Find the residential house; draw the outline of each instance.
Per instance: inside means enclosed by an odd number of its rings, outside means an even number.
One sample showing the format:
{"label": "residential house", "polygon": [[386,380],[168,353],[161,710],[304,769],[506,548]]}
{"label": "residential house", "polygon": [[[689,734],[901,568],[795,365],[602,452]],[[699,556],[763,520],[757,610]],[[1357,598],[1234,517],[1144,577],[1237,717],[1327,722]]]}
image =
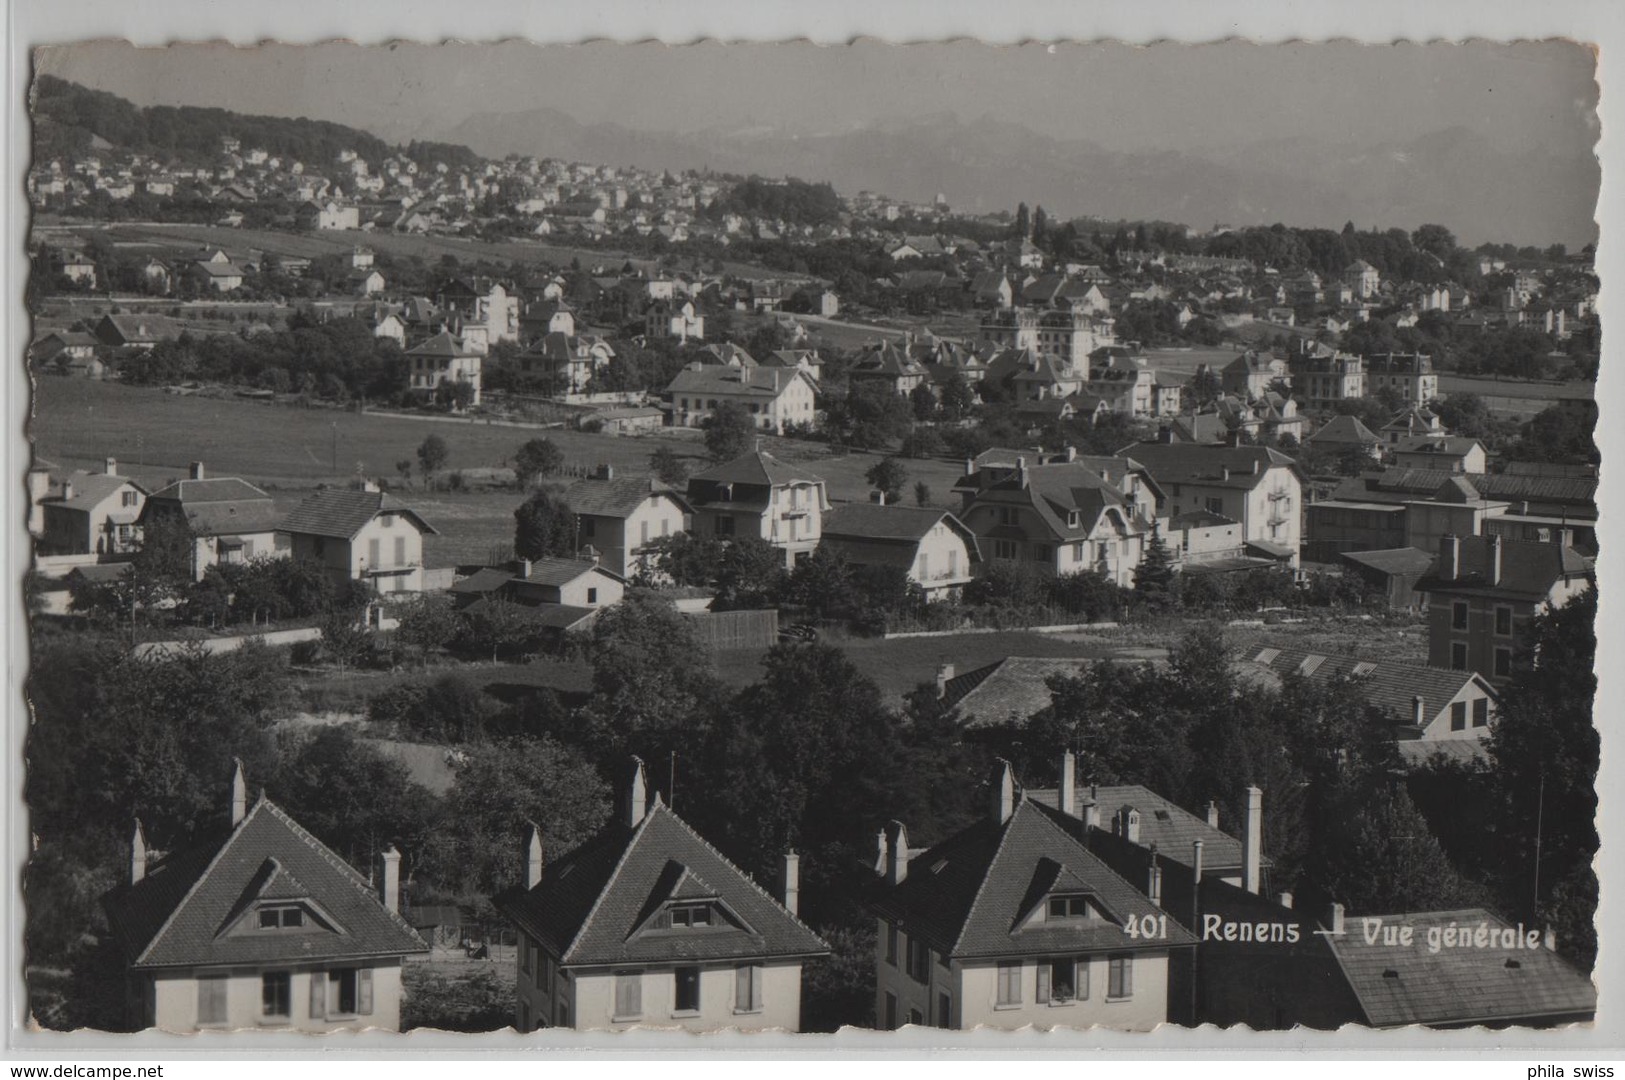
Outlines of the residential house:
{"label": "residential house", "polygon": [[80,251],[65,251],[60,256],[60,274],[75,284],[84,284],[94,288],[97,281],[97,270],[95,262]]}
{"label": "residential house", "polygon": [[1369,300],[1377,294],[1381,285],[1381,274],[1374,266],[1362,259],[1358,259],[1343,269],[1343,279],[1352,288],[1355,298],[1362,300]]}
{"label": "residential house", "polygon": [[1294,372],[1293,386],[1308,407],[1318,409],[1330,409],[1339,401],[1363,398],[1367,392],[1364,360],[1359,357],[1323,349],[1300,358]]}
{"label": "residential house", "polygon": [[830,508],[824,479],[808,471],[782,462],[758,449],[690,476],[686,496],[692,511],[691,531],[698,536],[712,536],[725,539],[756,535],[784,551],[787,567],[814,551],[822,535],[822,517]]}
{"label": "residential house", "polygon": [[493,902],[518,930],[516,1027],[522,1032],[550,1026],[586,1030],[621,1030],[642,1025],[688,1029],[800,1030],[803,964],[829,955],[829,946],[798,919],[799,857],[784,856],[780,896],[771,896],[682,820],[648,784],[642,761],[634,758],[611,819],[596,835],[556,859],[544,859],[544,836],[532,825],[526,846],[524,883],[498,895]]}
{"label": "residential house", "polygon": [[1013,305],[1014,291],[1008,275],[1000,271],[982,271],[970,279],[969,290],[974,305],[998,309],[1008,309]]}
{"label": "residential house", "polygon": [[[1548,542],[1563,536],[1584,555],[1596,553],[1597,476],[1569,475],[1527,471],[1514,461],[1503,472],[1462,475],[1441,468],[1419,469],[1392,468],[1347,480],[1333,493],[1335,500],[1360,502],[1405,513],[1394,518],[1401,545],[1405,536],[1433,533],[1434,541],[1423,546],[1435,550],[1437,536],[1448,530],[1459,535],[1494,532],[1506,538]],[[1416,505],[1441,502],[1473,506],[1473,527],[1437,528],[1441,511],[1430,505],[1419,512]],[[1426,512],[1429,520],[1425,525],[1411,526],[1408,521],[1412,513]],[[1450,510],[1447,514],[1453,519],[1464,511]],[[1399,546],[1390,542],[1376,547]]]}
{"label": "residential house", "polygon": [[605,466],[598,477],[576,481],[568,489],[563,498],[577,518],[579,543],[595,550],[601,567],[626,579],[653,568],[648,560],[648,547],[657,540],[686,531],[691,510],[684,495],[651,479],[615,476],[612,467]]}
{"label": "residential house", "polygon": [[250,806],[240,763],[233,778],[229,818],[222,813],[219,834],[164,856],[149,850],[139,821],[134,828],[127,883],[103,895],[102,902],[125,963],[128,1019],[133,1026],[170,1032],[294,1030],[307,1033],[400,1028],[403,960],[428,952],[428,946],[399,915],[401,855],[391,845],[378,853],[378,873],[366,877],[261,794]]}
{"label": "residential house", "polygon": [[1277,383],[1289,382],[1287,363],[1282,359],[1266,353],[1250,350],[1237,357],[1221,369],[1219,376],[1223,391],[1248,400],[1260,397],[1272,390]]}
{"label": "residential house", "polygon": [[462,383],[469,385],[471,393],[468,405],[479,406],[482,399],[482,355],[463,338],[446,331],[442,331],[405,352],[411,386],[414,390],[427,391],[432,397],[443,384]]}
{"label": "residential house", "polygon": [[102,343],[115,349],[149,350],[166,337],[174,336],[167,320],[151,316],[139,315],[118,315],[108,314],[97,323],[93,333]]}
{"label": "residential house", "polygon": [[1478,440],[1459,436],[1425,435],[1399,440],[1388,448],[1395,468],[1444,471],[1454,475],[1474,475],[1488,473],[1487,451]]}
{"label": "residential house", "polygon": [[1241,522],[1244,542],[1252,552],[1298,566],[1304,481],[1296,461],[1279,451],[1259,446],[1214,446],[1158,441],[1137,443],[1118,454],[1130,457],[1148,470],[1167,499],[1161,511],[1174,518],[1187,510],[1203,509]]}
{"label": "residential house", "polygon": [[1547,543],[1503,539],[1499,536],[1446,536],[1440,540],[1438,562],[1433,573],[1422,578],[1416,587],[1428,596],[1429,618],[1428,665],[1478,673],[1499,687],[1512,677],[1514,659],[1520,647],[1528,643],[1533,618],[1561,606],[1593,586],[1594,563],[1565,542]]}
{"label": "residential house", "polygon": [[1032,563],[1059,575],[1088,570],[1099,573],[1119,586],[1130,587],[1152,524],[1113,479],[1087,462],[1076,460],[1029,461],[1019,455],[1012,466],[1000,463],[972,467],[956,486],[964,502],[960,517],[976,535],[985,558]]}
{"label": "residential house", "polygon": [[1434,369],[1431,356],[1419,353],[1399,353],[1375,354],[1364,357],[1366,392],[1372,395],[1385,388],[1395,392],[1410,406],[1422,408],[1439,397],[1438,376]]}
{"label": "residential house", "polygon": [[676,374],[661,396],[669,406],[673,427],[700,427],[724,403],[732,403],[745,410],[759,429],[781,435],[791,425],[813,426],[816,422],[816,387],[810,375],[799,369],[788,370],[775,367],[736,367],[695,362]]}
{"label": "residential house", "polygon": [[218,261],[214,259],[204,259],[193,262],[193,271],[202,285],[217,292],[228,292],[240,288],[244,281],[244,270],[230,261]]}
{"label": "residential house", "polygon": [[276,545],[281,516],[269,494],[238,477],[208,478],[203,462],[192,462],[186,479],[175,481],[148,496],[135,523],[149,541],[156,526],[177,525],[185,529],[191,538],[190,567],[193,580],[202,580],[207,569],[218,563],[244,563],[256,558],[286,556],[288,551]]}
{"label": "residential house", "polygon": [[595,335],[570,335],[559,332],[549,332],[533,342],[530,348],[519,357],[520,369],[527,374],[546,378],[549,394],[564,395],[585,393],[594,374],[608,366],[616,354],[609,342]]}
{"label": "residential house", "polygon": [[1294,676],[1322,685],[1345,679],[1355,679],[1362,697],[1385,716],[1399,739],[1432,742],[1455,740],[1481,740],[1487,738],[1497,715],[1499,699],[1489,681],[1475,672],[1362,658],[1346,654],[1327,655],[1296,647],[1268,643],[1251,645],[1239,654],[1236,669],[1243,677],[1253,679],[1262,675],[1267,684],[1278,686],[1283,678]]}
{"label": "residential house", "polygon": [[330,199],[320,203],[308,202],[302,205],[296,213],[296,223],[301,229],[322,231],[341,230],[355,230],[360,228],[360,212],[357,206],[343,204],[336,200]]}
{"label": "residential house", "polygon": [[82,374],[92,377],[100,377],[105,371],[96,354],[100,343],[93,334],[83,331],[66,330],[51,332],[34,341],[29,348],[29,357],[39,370],[52,370],[65,374]]}
{"label": "residential house", "polygon": [[862,567],[889,567],[903,570],[931,601],[955,596],[972,578],[975,566],[982,560],[975,534],[950,511],[925,507],[910,507],[870,503],[852,503],[836,506],[823,518],[821,548],[841,557],[850,565]]}
{"label": "residential house", "polygon": [[382,292],[385,287],[385,280],[381,272],[374,268],[366,268],[352,271],[347,280],[349,289],[352,294],[363,297],[372,296]]}
{"label": "residential house", "polygon": [[645,311],[645,333],[650,339],[672,338],[681,343],[704,340],[705,334],[705,317],[698,310],[691,299],[675,299],[655,302]]}
{"label": "residential house", "polygon": [[[1435,558],[1433,553],[1419,548],[1401,547],[1393,548],[1340,552],[1337,557],[1345,573],[1361,579],[1371,588],[1382,593],[1391,611],[1418,611],[1425,605],[1426,599],[1416,588],[1421,578],[1433,569]],[[1305,559],[1319,557],[1313,540],[1306,540]]]}
{"label": "residential house", "polygon": [[1094,855],[1061,813],[1025,796],[1016,785],[1008,763],[1000,761],[993,772],[988,810],[982,819],[924,852],[910,848],[905,824],[894,820],[883,830],[867,904],[877,919],[875,1021],[888,1031],[908,1024],[960,1029],[1105,1025],[1118,1030],[1150,1030],[1170,1018],[1170,953],[1194,947],[1196,937]]}
{"label": "residential house", "polygon": [[360,490],[321,488],[300,502],[282,522],[280,530],[289,536],[291,556],[318,562],[335,582],[362,581],[381,594],[423,591],[423,537],[439,532],[411,508],[369,482]]}
{"label": "residential house", "polygon": [[102,556],[132,555],[139,547],[138,521],[147,496],[145,489],[128,478],[119,476],[116,459],[107,458],[103,473],[76,471],[63,481],[58,492],[37,500],[42,522],[35,549],[42,555],[95,554]]}
{"label": "residential house", "polygon": [[1369,429],[1359,418],[1351,415],[1336,415],[1305,440],[1306,447],[1342,455],[1350,455],[1360,459],[1368,459],[1367,465],[1381,458],[1382,444],[1380,437]]}
{"label": "residential house", "polygon": [[940,663],[936,677],[936,706],[944,712],[951,712],[962,727],[973,728],[1005,724],[1021,725],[1052,704],[1052,695],[1048,682],[1054,678],[1079,676],[1092,661],[1076,658],[1032,657],[1010,656],[971,671],[957,674],[955,664]]}
{"label": "residential house", "polygon": [[1420,436],[1443,436],[1447,434],[1438,415],[1427,407],[1412,407],[1401,412],[1380,429],[1379,433],[1385,446],[1391,446],[1404,440]]}
{"label": "residential house", "polygon": [[866,350],[850,366],[848,377],[855,382],[877,382],[885,384],[892,392],[905,396],[927,381],[928,373],[924,365],[909,354],[909,341],[902,346],[886,340]]}

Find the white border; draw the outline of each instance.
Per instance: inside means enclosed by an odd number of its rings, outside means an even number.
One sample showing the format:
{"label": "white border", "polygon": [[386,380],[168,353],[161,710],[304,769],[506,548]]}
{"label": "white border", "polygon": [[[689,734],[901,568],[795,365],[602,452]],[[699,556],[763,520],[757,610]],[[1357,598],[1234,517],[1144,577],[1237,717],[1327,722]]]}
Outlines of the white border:
{"label": "white border", "polygon": [[[28,387],[22,357],[29,335],[21,298],[27,269],[23,241],[28,212],[22,182],[28,156],[26,102],[31,46],[120,36],[142,45],[204,40],[307,42],[343,38],[364,42],[528,39],[544,43],[603,39],[687,42],[703,39],[774,41],[801,38],[833,46],[860,36],[896,42],[974,38],[994,43],[1040,40],[1209,41],[1237,36],[1259,41],[1351,39],[1369,42],[1566,37],[1601,45],[1603,207],[1621,205],[1623,157],[1608,125],[1622,94],[1607,62],[1614,48],[1625,53],[1625,5],[1614,0],[1544,0],[1540,2],[1362,0],[1341,6],[1277,0],[1138,0],[1134,4],[947,0],[931,5],[870,0],[729,0],[684,4],[629,0],[522,5],[473,0],[214,2],[210,0],[7,0],[7,74],[4,314],[8,347],[3,385],[9,432],[0,502],[11,538],[21,540]],[[8,932],[0,942],[11,1057],[182,1057],[360,1055],[535,1057],[545,1047],[550,1056],[790,1055],[916,1056],[933,1051],[972,1056],[1057,1055],[1192,1057],[1281,1055],[1398,1057],[1508,1055],[1567,1061],[1625,1047],[1625,1006],[1615,989],[1625,983],[1625,953],[1610,926],[1625,925],[1620,850],[1607,842],[1625,827],[1618,804],[1607,796],[1620,771],[1605,727],[1600,812],[1599,1009],[1594,1027],[1553,1032],[1376,1032],[1351,1028],[1335,1034],[1163,1029],[1150,1036],[1114,1032],[994,1033],[844,1033],[839,1036],[694,1037],[643,1032],[614,1037],[548,1032],[527,1036],[372,1036],[298,1041],[251,1035],[216,1041],[162,1037],[26,1032],[18,942],[23,918],[16,873],[27,851],[26,817],[22,809],[22,741],[28,718],[21,699],[28,652],[18,587],[28,559],[25,542],[5,547],[8,743],[3,782],[10,799],[3,908]],[[1616,515],[1624,484],[1611,464],[1625,454],[1625,425],[1607,422],[1625,403],[1625,379],[1614,372],[1613,323],[1625,277],[1625,258],[1605,225],[1598,251],[1605,358],[1597,397],[1603,403],[1601,513],[1602,581],[1598,655],[1612,657],[1622,639],[1610,630],[1625,609],[1611,587]],[[1599,717],[1625,692],[1625,676],[1608,663],[1599,664]]]}

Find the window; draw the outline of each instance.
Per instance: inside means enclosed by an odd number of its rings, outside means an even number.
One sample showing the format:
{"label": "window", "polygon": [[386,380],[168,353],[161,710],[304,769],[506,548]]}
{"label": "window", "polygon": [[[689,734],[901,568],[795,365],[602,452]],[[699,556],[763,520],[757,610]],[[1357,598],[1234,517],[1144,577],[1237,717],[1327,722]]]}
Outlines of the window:
{"label": "window", "polygon": [[121,494],[121,505],[124,507],[132,507],[136,505],[138,497],[137,493],[132,491],[126,491]]}
{"label": "window", "polygon": [[1000,1006],[1019,1005],[1022,1000],[1022,982],[1023,964],[1019,961],[1003,961],[998,963],[996,1004]]}
{"label": "window", "polygon": [[641,1017],[642,1013],[641,991],[642,975],[641,971],[623,971],[615,973],[615,994],[613,1019],[633,1019]]}
{"label": "window", "polygon": [[551,968],[549,956],[536,947],[536,961],[534,981],[534,986],[538,991],[549,992],[551,979]]}
{"label": "window", "polygon": [[1467,703],[1463,701],[1458,701],[1451,704],[1451,711],[1450,730],[1455,731],[1465,730],[1467,725]]}
{"label": "window", "polygon": [[1508,648],[1496,648],[1494,652],[1494,672],[1496,677],[1510,677],[1512,673],[1512,650]]}
{"label": "window", "polygon": [[1468,626],[1468,604],[1464,601],[1457,601],[1452,603],[1452,618],[1451,629],[1456,630],[1466,630]]}
{"label": "window", "polygon": [[1004,540],[995,540],[994,545],[994,557],[1003,560],[1014,560],[1017,556],[1017,546],[1015,542]]}
{"label": "window", "polygon": [[894,925],[888,924],[886,928],[886,962],[894,966],[898,963],[898,930]]}
{"label": "window", "polygon": [[948,994],[942,993],[938,995],[936,1026],[940,1028],[951,1028],[951,999]]}
{"label": "window", "polygon": [[669,921],[672,928],[710,927],[714,924],[712,907],[708,904],[673,905],[669,910]]}
{"label": "window", "polygon": [[1071,895],[1069,896],[1052,896],[1048,902],[1047,916],[1050,920],[1088,918],[1092,912],[1087,900],[1083,895]]}
{"label": "window", "polygon": [[1465,642],[1452,642],[1450,646],[1450,665],[1452,670],[1467,670],[1468,664],[1468,648]]}
{"label": "window", "polygon": [[924,942],[910,935],[907,944],[907,959],[908,973],[913,980],[922,984],[928,983],[929,979],[930,956],[931,950]]}
{"label": "window", "polygon": [[1472,726],[1476,728],[1488,726],[1488,707],[1489,703],[1487,698],[1479,698],[1473,702],[1473,713]]}
{"label": "window", "polygon": [[734,518],[723,516],[717,519],[716,524],[716,534],[720,537],[731,537],[735,535],[735,523]]}
{"label": "window", "polygon": [[1109,972],[1108,999],[1125,999],[1132,996],[1132,956],[1117,956],[1109,959]]}
{"label": "window", "polygon": [[519,1002],[519,1030],[528,1032],[533,1029],[531,1020],[530,1009],[528,1000],[521,998]]}
{"label": "window", "polygon": [[533,969],[533,952],[535,947],[528,937],[522,937],[519,949],[520,971],[528,975]]}
{"label": "window", "polygon": [[735,1011],[742,1013],[760,1012],[762,1008],[762,982],[763,968],[759,965],[742,965],[735,970]]}
{"label": "window", "polygon": [[262,975],[262,1017],[270,1019],[286,1019],[290,1018],[291,988],[291,975],[287,972],[269,972]]}
{"label": "window", "polygon": [[674,972],[675,986],[674,1011],[679,1013],[700,1011],[700,968],[691,966],[677,967]]}
{"label": "window", "polygon": [[1512,636],[1512,621],[1513,613],[1511,608],[1506,606],[1497,606],[1494,610],[1494,633],[1498,636]]}
{"label": "window", "polygon": [[[339,969],[327,973],[329,1011],[344,1015],[356,1015],[359,1011],[359,972],[355,969]],[[320,973],[312,973],[312,987],[322,983]]]}
{"label": "window", "polygon": [[407,553],[407,544],[406,537],[402,536],[394,537],[394,565],[398,567],[405,566],[408,558]]}
{"label": "window", "polygon": [[212,976],[203,976],[198,979],[198,1023],[202,1025],[226,1023],[227,1017],[227,998],[228,978],[222,974]]}
{"label": "window", "polygon": [[375,568],[381,564],[381,538],[374,537],[368,540],[368,565]]}
{"label": "window", "polygon": [[1070,958],[1042,961],[1038,964],[1036,1001],[1041,1004],[1061,1004],[1086,997],[1087,993],[1079,994],[1077,980],[1080,968],[1087,979],[1087,967]]}
{"label": "window", "polygon": [[1215,514],[1222,514],[1224,509],[1223,498],[1205,498],[1206,509]]}
{"label": "window", "polygon": [[260,909],[258,916],[258,924],[261,929],[276,929],[301,928],[305,925],[304,910],[296,905],[287,907],[273,907]]}
{"label": "window", "polygon": [[908,1022],[911,1025],[920,1025],[924,1023],[924,1017],[918,1008],[910,1008]]}
{"label": "window", "polygon": [[898,1026],[898,1002],[895,994],[888,991],[885,995],[885,1010],[884,1025],[886,1030],[896,1030]]}
{"label": "window", "polygon": [[598,600],[598,590],[595,588],[589,588],[587,591],[587,602],[590,606],[596,604]]}

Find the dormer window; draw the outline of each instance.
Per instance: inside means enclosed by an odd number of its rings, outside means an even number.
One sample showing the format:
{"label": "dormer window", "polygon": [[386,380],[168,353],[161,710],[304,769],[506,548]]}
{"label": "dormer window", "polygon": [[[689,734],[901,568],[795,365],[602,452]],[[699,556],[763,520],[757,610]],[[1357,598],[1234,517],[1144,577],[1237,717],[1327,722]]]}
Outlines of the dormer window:
{"label": "dormer window", "polygon": [[1068,528],[1073,529],[1079,528],[1081,524],[1081,511],[1074,509],[1068,511],[1067,522]]}
{"label": "dormer window", "polygon": [[674,904],[668,909],[669,925],[674,929],[709,928],[717,924],[718,920],[712,904],[707,903],[697,904]]}
{"label": "dormer window", "polygon": [[306,910],[297,904],[288,906],[264,907],[257,912],[257,924],[260,930],[301,929],[306,926]]}
{"label": "dormer window", "polygon": [[1074,920],[1085,920],[1093,918],[1093,909],[1085,895],[1079,894],[1062,894],[1049,897],[1047,904],[1047,921]]}

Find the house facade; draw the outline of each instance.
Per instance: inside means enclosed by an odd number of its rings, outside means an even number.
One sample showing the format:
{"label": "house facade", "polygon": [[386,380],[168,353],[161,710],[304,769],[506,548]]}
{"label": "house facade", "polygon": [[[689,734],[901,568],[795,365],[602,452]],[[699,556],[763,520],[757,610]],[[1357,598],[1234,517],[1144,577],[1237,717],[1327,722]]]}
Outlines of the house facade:
{"label": "house facade", "polygon": [[684,495],[652,480],[639,478],[617,478],[608,466],[600,477],[574,482],[563,498],[577,517],[580,543],[591,546],[599,557],[600,565],[626,579],[642,571],[651,569],[646,551],[657,540],[686,531],[691,510]]}
{"label": "house facade", "polygon": [[1365,356],[1366,392],[1373,393],[1386,388],[1396,392],[1409,407],[1422,408],[1439,397],[1438,379],[1431,356],[1419,353],[1389,353]]}
{"label": "house facade", "polygon": [[804,370],[754,366],[738,366],[695,363],[679,372],[663,393],[663,398],[669,404],[673,427],[700,427],[724,403],[733,403],[746,411],[760,430],[781,434],[791,425],[815,425],[816,387],[811,376]]}
{"label": "house facade", "polygon": [[909,1024],[958,1029],[1105,1025],[1116,1030],[1145,1031],[1169,1020],[1171,953],[1192,948],[1196,937],[1098,859],[1060,813],[1028,798],[1016,787],[1007,762],[999,762],[992,781],[989,808],[982,820],[924,852],[909,848],[906,827],[895,820],[883,829],[868,904],[876,919],[876,1026],[890,1031]]}
{"label": "house facade", "polygon": [[1139,443],[1121,452],[1146,468],[1164,494],[1166,502],[1158,509],[1170,518],[1192,510],[1204,510],[1241,522],[1244,543],[1261,549],[1270,555],[1297,566],[1302,535],[1302,477],[1294,460],[1272,449],[1254,446],[1211,446],[1157,441]]}
{"label": "house facade", "polygon": [[434,393],[444,384],[465,382],[471,389],[470,405],[477,406],[481,403],[482,355],[465,339],[443,331],[405,352],[412,389]]}
{"label": "house facade", "polygon": [[799,858],[785,855],[779,897],[769,894],[696,833],[648,785],[642,762],[635,758],[618,794],[616,814],[597,835],[556,860],[544,862],[542,835],[533,827],[527,840],[524,883],[496,896],[495,903],[518,930],[516,1025],[521,1032],[554,1026],[583,1030],[621,1030],[643,1026],[689,1030],[801,1030],[802,965],[829,954],[829,946],[798,919]]}
{"label": "house facade", "polygon": [[423,581],[423,537],[439,532],[412,509],[370,483],[358,491],[327,488],[316,491],[293,509],[283,521],[280,530],[289,536],[291,556],[319,563],[336,582],[364,581],[381,594],[422,591]]}
{"label": "house facade", "polygon": [[145,489],[117,472],[117,462],[109,457],[102,473],[75,472],[63,480],[57,492],[40,499],[41,529],[35,549],[42,555],[94,554],[114,557],[132,554],[139,549],[138,521],[147,496]]}
{"label": "house facade", "polygon": [[743,536],[758,536],[784,551],[787,567],[816,549],[821,539],[823,518],[830,508],[824,479],[757,450],[690,476],[686,496],[692,511],[691,531],[700,536],[712,536],[725,540]]}
{"label": "house facade", "polygon": [[400,854],[391,846],[380,851],[374,884],[262,795],[250,807],[240,764],[233,781],[228,832],[162,858],[149,854],[140,824],[134,826],[128,882],[103,896],[103,905],[125,959],[127,1019],[131,1026],[173,1032],[290,1030],[308,1033],[400,1028],[403,960],[429,949],[399,914]]}
{"label": "house facade", "polygon": [[239,478],[208,478],[202,461],[190,464],[188,478],[174,482],[148,496],[136,523],[149,541],[154,527],[161,522],[175,523],[186,529],[190,537],[192,579],[201,581],[208,568],[219,563],[245,563],[256,558],[286,556],[287,548],[278,548],[277,537],[282,517],[269,494]]}
{"label": "house facade", "polygon": [[836,505],[823,519],[821,547],[841,556],[853,566],[882,566],[900,568],[931,600],[953,597],[972,577],[982,558],[975,534],[955,515],[945,510],[866,503]]}

